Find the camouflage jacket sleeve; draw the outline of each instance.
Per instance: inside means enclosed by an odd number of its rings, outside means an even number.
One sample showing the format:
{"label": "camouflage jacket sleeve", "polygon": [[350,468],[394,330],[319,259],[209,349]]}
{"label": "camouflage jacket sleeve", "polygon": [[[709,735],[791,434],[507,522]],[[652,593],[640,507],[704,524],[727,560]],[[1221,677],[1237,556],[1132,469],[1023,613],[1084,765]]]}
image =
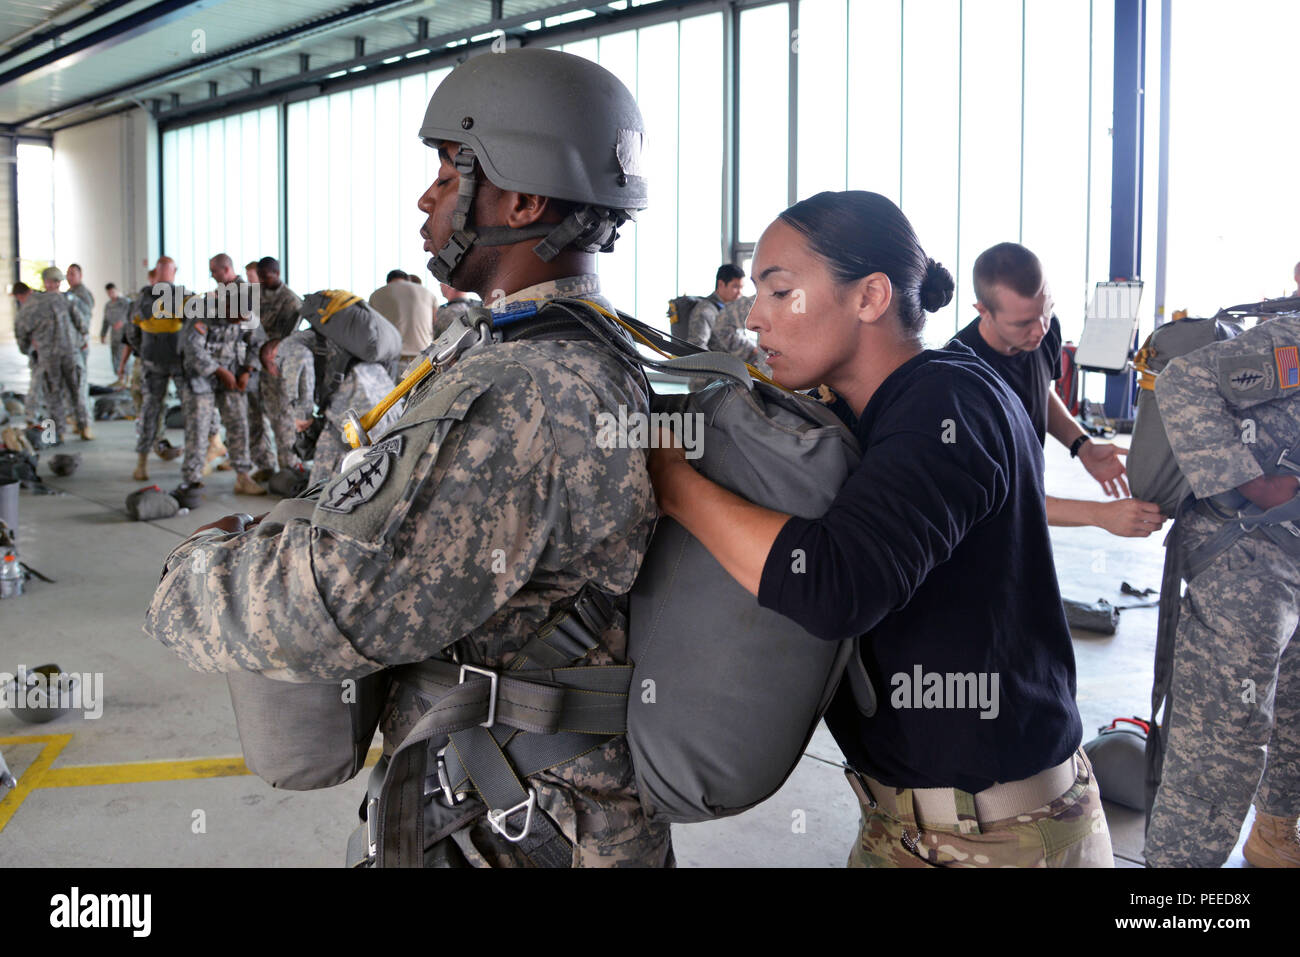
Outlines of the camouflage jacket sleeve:
{"label": "camouflage jacket sleeve", "polygon": [[705,349],[709,348],[709,343],[718,314],[718,308],[711,300],[703,299],[698,302],[692,310],[687,325],[685,337],[688,341],[700,348]]}
{"label": "camouflage jacket sleeve", "polygon": [[32,338],[37,314],[34,302],[29,301],[19,308],[15,321],[15,338],[19,348],[23,355],[30,355],[32,348]]}
{"label": "camouflage jacket sleeve", "polygon": [[66,297],[70,307],[69,312],[76,330],[80,336],[88,336],[91,320],[91,307],[80,296],[70,293]]}
{"label": "camouflage jacket sleeve", "polygon": [[184,365],[188,375],[198,378],[206,378],[215,374],[221,365],[211,353],[207,345],[207,319],[191,318],[186,320],[181,333],[181,347],[184,357]]}
{"label": "camouflage jacket sleeve", "polygon": [[[593,544],[627,537],[645,522],[651,503],[642,450],[599,449],[593,439],[593,408],[567,395],[551,409],[535,368],[488,353],[466,359],[416,390],[402,417],[358,467],[326,484],[309,519],[301,513],[304,500],[282,502],[258,527],[242,534],[189,540],[172,553],[146,619],[145,630],[200,671],[250,670],[285,680],[333,680],[427,658],[484,625],[539,573],[558,575],[590,552]],[[631,551],[620,572],[629,588],[639,555]],[[565,388],[580,394],[580,380],[571,378]]]}
{"label": "camouflage jacket sleeve", "polygon": [[1263,403],[1300,396],[1296,356],[1300,343],[1295,324],[1279,318],[1262,322],[1233,339],[1214,343],[1171,361],[1156,379],[1155,390],[1158,407],[1174,456],[1198,499],[1226,491],[1265,474],[1260,461],[1256,458],[1245,420],[1251,416],[1250,409]]}
{"label": "camouflage jacket sleeve", "polygon": [[745,331],[745,324],[752,298],[747,303],[740,300],[723,308],[714,322],[710,348],[716,351],[722,351],[738,357],[747,362],[757,364],[761,359],[762,355],[755,344],[750,340]]}

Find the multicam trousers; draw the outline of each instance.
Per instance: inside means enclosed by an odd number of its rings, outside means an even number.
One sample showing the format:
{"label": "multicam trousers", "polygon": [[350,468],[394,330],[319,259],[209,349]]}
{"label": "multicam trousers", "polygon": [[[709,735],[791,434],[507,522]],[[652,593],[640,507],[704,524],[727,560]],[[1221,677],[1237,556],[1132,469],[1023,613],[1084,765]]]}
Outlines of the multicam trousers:
{"label": "multicam trousers", "polygon": [[1076,753],[1076,779],[1072,787],[1051,803],[1014,817],[986,822],[978,821],[973,794],[954,790],[958,821],[956,827],[919,822],[912,808],[911,791],[895,788],[897,812],[893,814],[862,804],[862,829],[847,862],[849,867],[1113,867],[1112,847],[1098,787],[1086,754],[1080,748]]}

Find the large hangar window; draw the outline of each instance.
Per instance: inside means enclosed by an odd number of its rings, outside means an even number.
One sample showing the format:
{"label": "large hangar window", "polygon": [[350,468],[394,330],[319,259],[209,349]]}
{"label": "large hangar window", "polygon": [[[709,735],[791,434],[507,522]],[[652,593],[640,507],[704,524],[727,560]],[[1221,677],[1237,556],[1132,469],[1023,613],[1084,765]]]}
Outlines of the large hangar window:
{"label": "large hangar window", "polygon": [[399,268],[433,282],[426,269],[419,231],[425,220],[416,203],[435,178],[438,162],[435,151],[425,146],[417,135],[430,96],[450,69],[444,68],[292,103],[287,112],[287,160],[289,167],[287,199],[288,265],[286,279],[299,293],[324,288],[345,288],[365,297],[383,283],[388,271]]}
{"label": "large hangar window", "polygon": [[786,109],[779,90],[767,88],[786,71],[775,38],[788,30],[797,70],[796,199],[824,190],[863,189],[881,193],[901,204],[930,255],[949,267],[958,283],[953,303],[929,320],[927,340],[939,344],[974,316],[970,271],[977,253],[1000,241],[1020,241],[1040,254],[1051,283],[1066,336],[1077,338],[1092,285],[1108,277],[1114,3],[1108,0],[800,0],[797,27],[787,25],[787,4],[748,10],[741,15],[741,145],[738,243],[751,243],[784,203],[774,203],[773,183],[785,200],[785,131],[769,132],[785,123]]}
{"label": "large hangar window", "polygon": [[191,289],[204,289],[211,285],[207,262],[212,255],[224,251],[233,258],[241,275],[244,262],[266,255],[280,255],[282,247],[279,233],[280,163],[276,107],[270,106],[163,132],[162,171],[163,199],[163,251],[177,261],[177,282]]}
{"label": "large hangar window", "polygon": [[595,61],[619,77],[637,98],[648,132],[645,157],[650,183],[650,207],[638,215],[637,223],[624,227],[614,253],[597,257],[603,284],[620,309],[632,308],[640,318],[667,330],[666,303],[680,293],[705,294],[712,289],[716,269],[723,260],[722,219],[724,122],[723,117],[723,16],[716,13],[564,44],[556,48]]}

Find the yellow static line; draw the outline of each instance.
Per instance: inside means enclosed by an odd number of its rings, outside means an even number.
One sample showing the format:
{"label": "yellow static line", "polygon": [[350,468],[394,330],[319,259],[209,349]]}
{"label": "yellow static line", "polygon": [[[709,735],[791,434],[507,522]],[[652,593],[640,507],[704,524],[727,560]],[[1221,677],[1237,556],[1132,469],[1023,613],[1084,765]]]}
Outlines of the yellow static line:
{"label": "yellow static line", "polygon": [[0,830],[1,832],[30,793],[40,786],[43,777],[59,754],[73,738],[72,734],[23,736],[0,738],[0,745],[11,744],[39,743],[43,745],[39,754],[18,780],[17,787],[0,799]]}

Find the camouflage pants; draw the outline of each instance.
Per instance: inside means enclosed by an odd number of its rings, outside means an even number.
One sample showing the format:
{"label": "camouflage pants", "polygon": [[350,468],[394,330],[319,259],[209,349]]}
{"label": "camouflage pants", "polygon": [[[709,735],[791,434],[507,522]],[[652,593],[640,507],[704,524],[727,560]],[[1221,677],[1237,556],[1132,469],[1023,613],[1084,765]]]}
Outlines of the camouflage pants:
{"label": "camouflage pants", "polygon": [[39,371],[38,359],[29,358],[30,385],[24,399],[24,404],[28,420],[34,423],[41,421],[45,412],[45,400],[42,376]]}
{"label": "camouflage pants", "polygon": [[[1226,861],[1236,843],[1253,797],[1259,812],[1294,819],[1300,815],[1300,635],[1300,563],[1257,532],[1240,539],[1190,583],[1182,599],[1175,641],[1171,703],[1163,723],[1167,734],[1163,778],[1154,803],[1144,853],[1149,867],[1219,867]],[[1195,512],[1184,518],[1188,550],[1196,547],[1219,526]]]}
{"label": "camouflage pants", "polygon": [[209,438],[215,426],[215,416],[218,411],[226,429],[226,444],[229,454],[229,462],[237,473],[247,473],[251,468],[248,447],[247,399],[243,392],[219,390],[214,393],[198,393],[187,387],[183,391],[182,399],[185,421],[185,445],[182,463],[182,476],[184,481],[192,483],[201,481]]}
{"label": "camouflage pants", "polygon": [[266,418],[270,422],[274,436],[276,449],[276,458],[280,469],[292,468],[303,465],[292,448],[297,432],[292,413],[285,395],[282,378],[263,374],[259,378],[258,386],[260,405]]}
{"label": "camouflage pants", "polygon": [[247,402],[250,459],[257,468],[276,471],[276,457],[271,453],[270,438],[265,423],[265,411],[260,390],[260,374],[254,373],[250,379],[245,394]]}
{"label": "camouflage pants", "polygon": [[1049,804],[1013,818],[987,822],[978,821],[973,795],[955,790],[958,826],[947,826],[919,823],[912,809],[911,792],[898,788],[897,815],[863,805],[861,831],[847,863],[851,867],[1113,867],[1112,849],[1099,791],[1086,755],[1080,748],[1076,753],[1077,769],[1075,785]]}
{"label": "camouflage pants", "polygon": [[141,374],[141,406],[136,425],[136,452],[141,455],[150,452],[164,433],[165,423],[165,402],[169,383],[174,379],[183,397],[186,390],[183,376],[179,369],[155,365],[137,360],[137,366],[143,366]]}
{"label": "camouflage pants", "polygon": [[78,358],[72,355],[62,355],[46,359],[43,355],[37,367],[45,409],[49,419],[53,420],[58,441],[62,441],[66,430],[66,419],[69,413],[74,415],[76,424],[79,429],[87,427],[89,420],[88,410],[83,391],[84,370]]}

